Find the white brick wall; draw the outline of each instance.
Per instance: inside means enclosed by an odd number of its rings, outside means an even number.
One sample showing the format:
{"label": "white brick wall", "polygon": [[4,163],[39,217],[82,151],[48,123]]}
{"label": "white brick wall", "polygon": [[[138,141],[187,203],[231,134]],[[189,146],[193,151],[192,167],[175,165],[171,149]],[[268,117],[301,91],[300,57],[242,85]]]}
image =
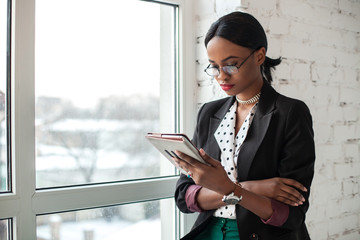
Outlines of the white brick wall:
{"label": "white brick wall", "polygon": [[274,87],[281,93],[305,101],[313,114],[317,158],[309,211],[307,215],[307,223],[312,239],[321,240],[360,240],[360,0],[354,0],[214,0],[194,0],[193,4],[196,23],[196,51],[198,90],[198,104],[226,96],[213,80],[212,82],[203,72],[208,63],[203,41],[207,30],[212,22],[222,15],[238,10],[249,12],[259,20],[267,33],[269,45],[268,56],[275,58],[282,56],[284,60],[275,73]]}

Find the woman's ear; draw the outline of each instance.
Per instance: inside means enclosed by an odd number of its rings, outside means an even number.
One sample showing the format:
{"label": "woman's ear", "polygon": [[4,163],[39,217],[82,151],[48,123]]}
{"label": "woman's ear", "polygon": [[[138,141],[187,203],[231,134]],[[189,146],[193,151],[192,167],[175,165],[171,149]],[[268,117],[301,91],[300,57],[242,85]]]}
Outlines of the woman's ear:
{"label": "woman's ear", "polygon": [[257,51],[256,51],[255,55],[255,59],[258,66],[259,64],[259,66],[263,64],[265,60],[266,55],[266,51],[264,47],[262,47]]}

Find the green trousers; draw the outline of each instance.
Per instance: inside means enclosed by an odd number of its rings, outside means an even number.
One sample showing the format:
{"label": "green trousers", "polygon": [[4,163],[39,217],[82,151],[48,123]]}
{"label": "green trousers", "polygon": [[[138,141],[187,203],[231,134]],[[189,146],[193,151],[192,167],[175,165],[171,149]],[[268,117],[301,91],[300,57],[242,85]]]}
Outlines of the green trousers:
{"label": "green trousers", "polygon": [[199,235],[194,238],[194,240],[239,240],[239,234],[237,225],[237,221],[234,219],[230,219],[215,217],[211,217],[211,219],[208,224],[208,225]]}

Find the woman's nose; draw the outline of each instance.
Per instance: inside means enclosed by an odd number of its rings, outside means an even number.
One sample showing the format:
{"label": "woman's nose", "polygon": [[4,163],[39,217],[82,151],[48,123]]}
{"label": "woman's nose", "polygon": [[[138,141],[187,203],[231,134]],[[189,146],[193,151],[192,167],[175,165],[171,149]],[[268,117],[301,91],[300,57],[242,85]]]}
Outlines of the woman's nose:
{"label": "woman's nose", "polygon": [[225,70],[224,72],[222,68],[219,68],[219,75],[217,76],[217,80],[225,81],[231,76],[225,72]]}

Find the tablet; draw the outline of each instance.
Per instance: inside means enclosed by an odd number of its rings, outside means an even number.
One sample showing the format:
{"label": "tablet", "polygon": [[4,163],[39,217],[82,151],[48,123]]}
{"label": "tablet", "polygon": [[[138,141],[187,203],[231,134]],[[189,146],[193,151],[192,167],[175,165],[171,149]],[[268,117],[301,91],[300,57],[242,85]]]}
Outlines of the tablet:
{"label": "tablet", "polygon": [[183,169],[177,166],[172,158],[175,157],[179,158],[175,152],[177,150],[186,154],[202,163],[207,164],[202,158],[199,151],[196,147],[185,134],[179,134],[157,133],[149,133],[145,136],[153,146],[160,151],[160,153],[164,156],[176,167],[184,174],[187,175],[188,173]]}

